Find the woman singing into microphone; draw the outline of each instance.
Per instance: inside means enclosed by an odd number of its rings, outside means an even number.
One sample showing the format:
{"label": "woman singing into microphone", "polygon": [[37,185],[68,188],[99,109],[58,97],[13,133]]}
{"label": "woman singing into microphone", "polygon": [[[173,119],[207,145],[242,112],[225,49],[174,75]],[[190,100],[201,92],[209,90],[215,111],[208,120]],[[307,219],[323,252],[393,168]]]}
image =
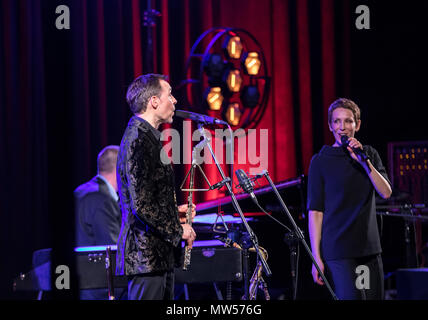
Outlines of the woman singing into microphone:
{"label": "woman singing into microphone", "polygon": [[[308,188],[309,232],[313,255],[321,269],[332,282],[335,293],[339,299],[352,300],[378,300],[383,299],[384,289],[380,239],[376,219],[375,192],[385,199],[390,197],[392,190],[384,167],[377,151],[371,146],[363,145],[353,136],[359,131],[361,124],[359,108],[352,100],[341,98],[331,104],[328,111],[328,121],[329,127],[335,139],[335,143],[331,146],[324,145],[319,153],[314,155],[309,168]],[[320,285],[324,284],[316,268],[312,265],[312,274],[315,282]]]}

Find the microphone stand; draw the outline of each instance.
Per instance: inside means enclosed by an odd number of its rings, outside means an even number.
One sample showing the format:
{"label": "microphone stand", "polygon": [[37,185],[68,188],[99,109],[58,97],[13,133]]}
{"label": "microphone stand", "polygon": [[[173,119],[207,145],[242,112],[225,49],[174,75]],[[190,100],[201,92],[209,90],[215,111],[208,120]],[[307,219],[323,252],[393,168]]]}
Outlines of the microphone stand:
{"label": "microphone stand", "polygon": [[298,246],[298,239],[293,231],[285,234],[284,240],[287,244],[290,250],[290,258],[291,276],[292,282],[293,296],[293,300],[296,300],[297,292],[297,268],[298,256],[297,252]]}
{"label": "microphone stand", "polygon": [[334,300],[338,300],[338,299],[331,287],[325,276],[321,270],[318,264],[315,260],[310,249],[307,244],[304,238],[302,231],[298,227],[281,197],[276,187],[270,177],[268,172],[265,169],[262,174],[267,179],[280,203],[282,208],[286,214],[294,229],[295,236],[297,237],[297,240],[301,242],[306,250],[317,270],[324,282],[326,286]]}
{"label": "microphone stand", "polygon": [[[220,174],[223,181],[225,181],[225,184],[231,197],[232,203],[235,209],[239,214],[247,232],[249,236],[249,239],[252,245],[255,249],[258,257],[261,263],[266,276],[271,276],[272,273],[266,261],[260,252],[257,238],[255,234],[248,224],[233,192],[231,185],[225,175],[213,151],[211,144],[207,143],[208,148]],[[245,245],[243,248],[243,267],[244,289],[245,290],[244,295],[245,300],[249,300],[249,284],[248,267],[249,251],[248,253],[249,246]],[[198,122],[198,127],[201,134],[208,142],[210,140],[206,135],[205,130],[203,127],[203,123]]]}

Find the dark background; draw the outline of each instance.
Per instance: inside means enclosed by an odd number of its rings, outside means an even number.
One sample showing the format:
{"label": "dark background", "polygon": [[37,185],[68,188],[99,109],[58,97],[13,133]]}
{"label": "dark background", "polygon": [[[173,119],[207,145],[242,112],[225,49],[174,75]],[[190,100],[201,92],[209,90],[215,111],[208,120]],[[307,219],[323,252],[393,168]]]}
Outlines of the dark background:
{"label": "dark background", "polygon": [[[130,114],[124,99],[127,85],[145,69],[147,31],[140,26],[146,1],[20,1],[4,0],[0,6],[0,146],[1,216],[0,239],[3,258],[0,267],[0,299],[15,299],[21,296],[12,292],[12,280],[22,272],[30,271],[33,250],[54,247],[54,265],[63,264],[74,266],[71,257],[73,238],[73,189],[96,174],[96,155],[106,144],[119,144]],[[298,176],[307,172],[308,159],[324,145],[331,142],[324,119],[328,102],[337,97],[346,96],[356,101],[362,110],[362,126],[358,136],[363,143],[371,144],[378,150],[384,163],[388,166],[387,146],[389,142],[428,140],[426,124],[427,47],[424,43],[426,38],[428,3],[424,1],[397,2],[393,1],[176,1],[153,1],[168,23],[159,24],[155,32],[154,71],[169,74],[174,88],[184,77],[184,65],[190,46],[203,31],[214,26],[242,27],[258,35],[264,30],[262,21],[273,21],[276,6],[283,8],[287,30],[274,30],[275,24],[265,27],[280,34],[287,49],[289,81],[278,74],[281,52],[275,52],[275,38],[262,38],[261,43],[268,43],[268,59],[274,82],[265,122],[260,127],[268,127],[280,106],[277,102],[283,98],[293,102],[283,107],[294,113],[294,128],[283,127],[294,132],[290,142],[275,151],[275,158],[270,158],[278,170],[274,174],[275,182]],[[289,294],[288,251],[282,240],[283,231],[263,221],[256,230],[259,237],[266,234],[273,235],[267,240],[278,281],[273,281],[279,296],[283,291]],[[302,34],[301,19],[305,19],[309,74],[309,90],[302,91],[303,83],[301,75],[303,56],[298,43]],[[301,248],[302,263],[300,276],[306,297],[319,297],[319,290],[311,282],[309,265]],[[71,30],[55,29],[55,8],[62,4],[69,5],[71,12]],[[355,7],[364,3],[370,7],[370,30],[357,30],[355,26]],[[320,26],[332,25],[333,39],[327,57],[334,57],[335,68],[327,69],[324,54],[326,31]],[[387,253],[401,255],[403,250],[400,237],[389,231],[389,239],[383,239]],[[256,12],[269,6],[272,17],[257,17]],[[334,90],[326,95],[324,79],[329,79]],[[273,139],[284,137],[280,128],[273,128]],[[401,233],[402,222],[398,220],[389,227]],[[233,21],[232,11],[240,7],[245,8]],[[324,21],[326,8],[330,8],[330,24]],[[293,98],[281,96],[281,88],[286,88]],[[185,100],[183,92],[174,92],[179,101]],[[310,118],[303,107],[304,101],[310,108]],[[385,268],[391,272],[400,265],[394,264]],[[279,162],[295,163],[289,167],[279,166]],[[184,175],[179,167],[177,182]],[[305,227],[307,222],[304,218],[298,223]],[[67,298],[71,293],[57,293]],[[309,135],[302,129],[310,127]],[[140,52],[135,40],[140,40]],[[306,5],[302,13],[302,2]],[[333,77],[328,78],[331,69]]]}

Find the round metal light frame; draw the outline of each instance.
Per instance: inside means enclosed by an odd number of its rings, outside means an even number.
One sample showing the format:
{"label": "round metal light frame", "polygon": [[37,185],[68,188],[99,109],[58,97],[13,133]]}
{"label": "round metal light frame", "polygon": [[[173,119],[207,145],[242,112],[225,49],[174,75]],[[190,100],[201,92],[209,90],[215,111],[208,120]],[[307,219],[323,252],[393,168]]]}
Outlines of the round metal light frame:
{"label": "round metal light frame", "polygon": [[[186,86],[186,97],[190,105],[188,109],[192,111],[219,117],[226,120],[226,113],[229,105],[236,102],[240,103],[242,114],[239,124],[235,125],[231,125],[231,127],[248,129],[255,128],[260,121],[266,109],[268,101],[271,79],[268,72],[268,68],[263,50],[256,38],[247,31],[239,28],[220,27],[210,29],[201,34],[192,47],[185,66],[185,71],[186,79],[182,81],[180,87]],[[207,61],[211,54],[221,54],[224,59],[226,67],[225,74],[233,69],[240,68],[242,78],[244,79],[239,92],[230,92],[225,79],[221,85],[221,88],[224,99],[221,110],[217,111],[209,110],[204,96],[209,87],[209,78],[204,69],[204,61]],[[248,75],[244,70],[241,59],[236,59],[230,58],[224,48],[224,43],[228,37],[239,36],[243,47],[241,56],[251,52],[258,52],[261,65],[258,75]],[[241,95],[243,88],[249,85],[259,87],[260,99],[256,107],[246,109],[241,99]]]}

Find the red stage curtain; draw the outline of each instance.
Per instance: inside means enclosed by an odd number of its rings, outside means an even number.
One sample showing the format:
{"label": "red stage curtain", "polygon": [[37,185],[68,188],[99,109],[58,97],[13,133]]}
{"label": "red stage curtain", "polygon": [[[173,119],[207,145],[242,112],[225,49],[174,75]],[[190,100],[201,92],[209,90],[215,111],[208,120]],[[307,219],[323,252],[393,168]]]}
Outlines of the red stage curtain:
{"label": "red stage curtain", "polygon": [[[314,103],[311,93],[311,62],[310,58],[311,42],[308,14],[308,4],[306,0],[296,1],[273,0],[264,2],[247,0],[223,1],[205,1],[201,2],[188,0],[183,2],[178,11],[175,5],[173,13],[164,11],[162,15],[170,17],[174,14],[182,14],[183,30],[181,47],[174,47],[184,53],[184,60],[178,60],[176,55],[172,50],[168,60],[172,71],[177,64],[183,64],[189,53],[192,44],[202,32],[217,26],[242,28],[253,34],[263,47],[272,81],[270,96],[267,109],[256,130],[269,129],[268,165],[267,169],[275,182],[306,174],[314,151],[312,127],[312,110]],[[319,62],[323,65],[322,73],[323,85],[323,100],[315,103],[326,108],[333,98],[335,90],[334,59],[334,35],[330,34],[334,25],[334,18],[332,1],[321,1],[322,41],[322,58]],[[202,166],[210,181],[215,182],[220,181],[220,176],[214,164]],[[225,187],[222,192],[214,191],[197,195],[202,200],[215,199],[225,194]],[[248,172],[251,166],[247,159],[247,164],[235,164],[234,170],[241,168]],[[169,23],[169,38],[178,34],[173,24]],[[235,162],[238,158],[238,148],[235,142]],[[295,25],[292,26],[291,16],[295,17]],[[161,0],[160,4],[163,10],[167,9]],[[186,173],[190,166],[183,166]],[[227,166],[222,166],[223,170],[227,173]],[[297,59],[293,59],[292,51]],[[181,80],[186,77],[182,73]],[[172,9],[171,4],[168,9]],[[179,77],[176,73],[175,78]]]}

